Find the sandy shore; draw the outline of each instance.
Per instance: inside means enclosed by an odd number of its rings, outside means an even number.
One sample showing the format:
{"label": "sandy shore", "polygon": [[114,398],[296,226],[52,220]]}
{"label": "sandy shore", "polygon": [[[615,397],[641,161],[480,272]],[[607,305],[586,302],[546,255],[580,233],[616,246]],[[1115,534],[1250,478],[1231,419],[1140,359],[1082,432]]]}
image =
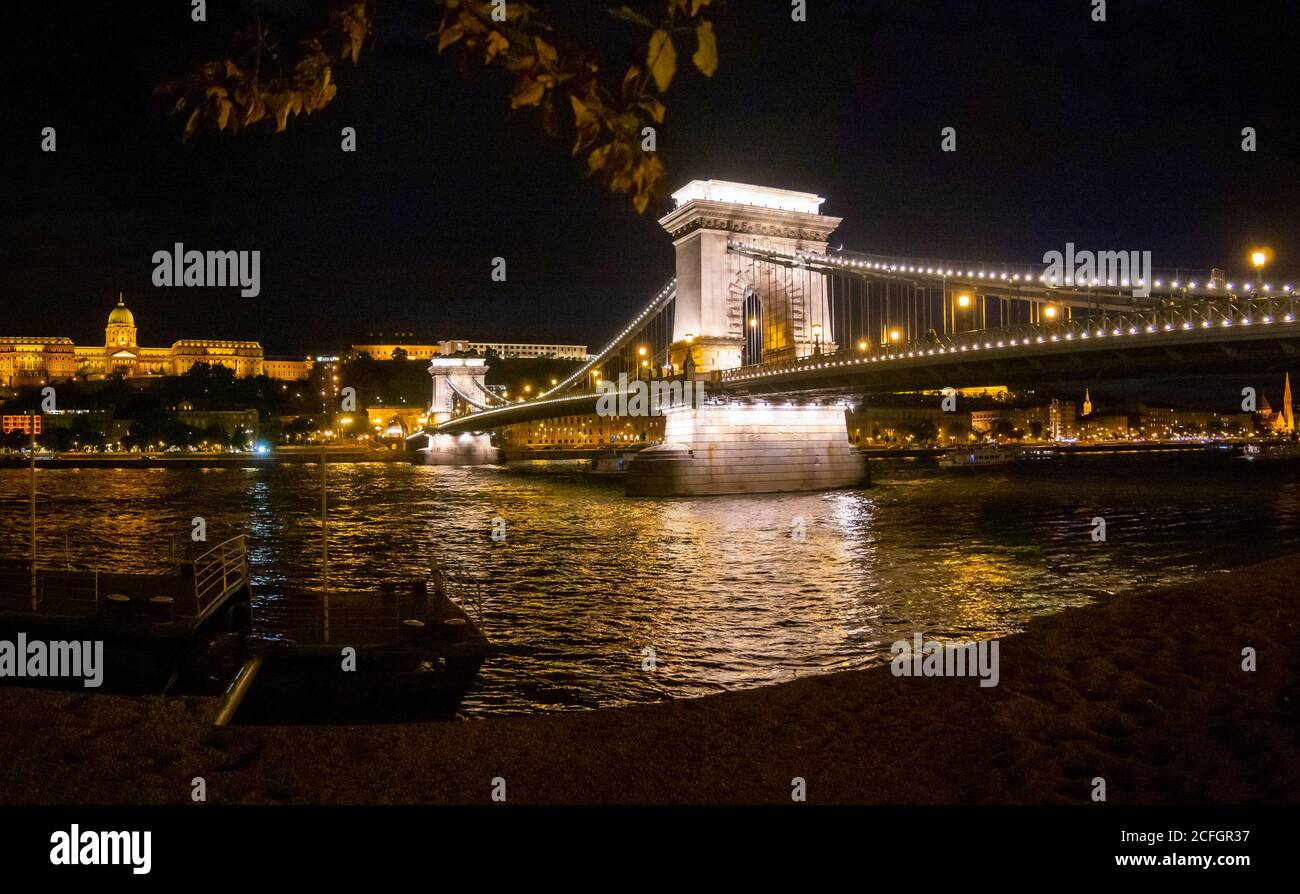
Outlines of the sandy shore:
{"label": "sandy shore", "polygon": [[[388,727],[210,729],[211,701],[141,699],[0,688],[0,803],[189,803],[192,778],[205,777],[209,803],[489,803],[493,777],[504,777],[510,803],[790,803],[792,777],[805,778],[809,803],[1088,803],[1093,776],[1105,777],[1109,803],[1300,803],[1300,593],[1300,556],[1291,556],[1184,587],[1130,595],[1036,621],[1023,633],[1000,642],[1001,685],[982,689],[974,678],[918,679],[894,677],[886,667],[804,679],[772,687],[684,701],[592,712]],[[1243,647],[1257,651],[1258,671],[1241,670]]]}

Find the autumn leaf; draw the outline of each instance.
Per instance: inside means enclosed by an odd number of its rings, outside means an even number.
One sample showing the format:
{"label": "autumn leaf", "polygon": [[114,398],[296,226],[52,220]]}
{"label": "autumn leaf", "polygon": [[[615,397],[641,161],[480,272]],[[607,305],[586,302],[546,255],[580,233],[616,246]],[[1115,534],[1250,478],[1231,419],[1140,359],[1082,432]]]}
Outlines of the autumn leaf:
{"label": "autumn leaf", "polygon": [[652,96],[646,96],[638,104],[649,113],[656,124],[663,124],[666,113],[666,108],[662,102]]}
{"label": "autumn leaf", "polygon": [[539,37],[534,38],[537,55],[542,64],[551,69],[555,68],[558,57],[555,48]]}
{"label": "autumn leaf", "polygon": [[604,167],[606,163],[613,144],[607,144],[592,151],[588,158],[588,163],[589,171],[593,173]]}
{"label": "autumn leaf", "polygon": [[518,84],[514,93],[511,98],[511,108],[515,109],[526,106],[535,106],[540,102],[545,93],[545,85],[539,81],[525,77]]}
{"label": "autumn leaf", "polygon": [[485,65],[491,63],[494,58],[500,53],[509,49],[509,43],[508,39],[498,32],[494,31],[487,36],[485,51]]}
{"label": "autumn leaf", "polygon": [[446,47],[451,45],[462,38],[465,32],[464,26],[457,24],[443,29],[440,35],[437,49],[440,54]]}
{"label": "autumn leaf", "polygon": [[575,124],[578,136],[573,152],[576,154],[594,141],[599,136],[600,128],[599,118],[589,106],[576,96],[570,94],[570,101],[575,117]]}
{"label": "autumn leaf", "polygon": [[698,48],[692,58],[693,62],[698,70],[707,77],[711,77],[717,69],[718,63],[718,56],[716,39],[711,22],[706,20],[697,27]]}
{"label": "autumn leaf", "polygon": [[623,78],[622,85],[622,93],[624,97],[629,97],[634,90],[637,82],[642,74],[642,70],[639,66],[633,65],[628,68]]}
{"label": "autumn leaf", "polygon": [[218,108],[217,125],[219,130],[225,130],[229,121],[233,105],[229,100],[223,97],[218,100]]}
{"label": "autumn leaf", "polygon": [[663,30],[657,30],[651,37],[647,54],[647,63],[657,87],[661,93],[667,90],[673,79],[677,65],[676,52],[669,34]]}

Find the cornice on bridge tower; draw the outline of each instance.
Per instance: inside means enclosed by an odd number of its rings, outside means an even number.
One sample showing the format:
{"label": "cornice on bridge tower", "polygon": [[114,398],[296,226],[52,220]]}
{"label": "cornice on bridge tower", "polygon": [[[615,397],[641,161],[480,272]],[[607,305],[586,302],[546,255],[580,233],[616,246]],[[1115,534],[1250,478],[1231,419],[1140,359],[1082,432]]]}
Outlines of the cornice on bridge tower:
{"label": "cornice on bridge tower", "polygon": [[744,299],[748,289],[754,289],[763,305],[763,354],[765,360],[792,359],[819,351],[833,351],[830,312],[825,274],[811,269],[799,274],[798,282],[790,287],[772,281],[750,282],[744,259],[728,250],[728,241],[739,237],[745,242],[772,249],[825,254],[830,236],[843,220],[820,213],[824,198],[815,194],[716,180],[695,180],[673,194],[676,208],[659,221],[672,238],[676,252],[676,289],[673,342],[668,355],[674,368],[681,369],[689,352],[696,376],[741,366],[745,335]]}

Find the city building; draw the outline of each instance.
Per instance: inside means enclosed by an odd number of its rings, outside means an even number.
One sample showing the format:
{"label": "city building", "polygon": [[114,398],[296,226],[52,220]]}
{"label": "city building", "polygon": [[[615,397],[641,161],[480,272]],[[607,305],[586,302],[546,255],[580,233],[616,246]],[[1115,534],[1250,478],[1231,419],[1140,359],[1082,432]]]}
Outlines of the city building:
{"label": "city building", "polygon": [[42,417],[39,413],[35,415],[6,415],[0,416],[0,434],[7,435],[16,431],[28,435],[35,434],[39,436],[42,432]]}
{"label": "city building", "polygon": [[531,448],[577,449],[584,448],[604,448],[639,445],[651,445],[663,442],[664,416],[633,417],[615,417],[590,415],[560,417],[509,426],[502,433],[502,446],[508,449]]}
{"label": "city building", "polygon": [[176,417],[178,421],[196,431],[219,430],[227,439],[241,430],[255,440],[260,435],[258,411],[254,409],[217,411],[211,410],[197,410],[187,401],[183,401],[176,408]]}
{"label": "city building", "polygon": [[847,412],[846,423],[850,440],[856,444],[905,444],[909,442],[940,442],[967,441],[972,428],[972,412],[946,412],[939,407],[881,407],[861,406]]}
{"label": "city building", "polygon": [[119,374],[129,377],[170,376],[182,375],[198,363],[229,368],[238,377],[263,375],[263,351],[260,343],[249,341],[181,339],[168,348],[140,346],[135,317],[119,294],[119,300],[108,316],[103,345],[79,346],[64,337],[0,337],[0,384],[16,387],[80,378],[94,379]]}
{"label": "city building", "polygon": [[1295,425],[1293,401],[1289,376],[1289,371],[1285,376],[1281,407],[1274,411],[1266,396],[1261,395],[1258,416],[1258,423],[1260,428],[1273,435],[1288,435],[1296,433]]}
{"label": "city building", "polygon": [[382,361],[401,359],[427,361],[436,357],[470,353],[484,354],[493,353],[501,357],[529,359],[552,358],[585,361],[590,359],[586,345],[569,345],[499,342],[477,342],[461,339],[445,339],[433,344],[416,341],[412,333],[396,332],[392,333],[371,333],[367,342],[349,345],[348,356],[353,359],[363,356]]}
{"label": "city building", "polygon": [[444,355],[469,352],[483,354],[494,353],[503,358],[515,358],[528,359],[549,358],[585,361],[590,359],[586,345],[541,344],[506,342],[476,342],[452,339],[438,342],[439,351]]}
{"label": "city building", "polygon": [[419,341],[413,332],[373,332],[368,334],[366,342],[349,345],[346,359],[356,359],[363,356],[379,361],[388,361],[399,359],[426,361],[445,354],[437,344]]}
{"label": "city building", "polygon": [[304,381],[310,379],[315,363],[311,357],[303,359],[268,358],[263,360],[263,374],[270,378],[282,381]]}
{"label": "city building", "polygon": [[1052,399],[1048,404],[1034,407],[1012,407],[972,411],[971,416],[971,429],[981,435],[1006,435],[1033,440],[1065,441],[1079,438],[1079,424],[1076,418],[1076,405],[1071,401]]}

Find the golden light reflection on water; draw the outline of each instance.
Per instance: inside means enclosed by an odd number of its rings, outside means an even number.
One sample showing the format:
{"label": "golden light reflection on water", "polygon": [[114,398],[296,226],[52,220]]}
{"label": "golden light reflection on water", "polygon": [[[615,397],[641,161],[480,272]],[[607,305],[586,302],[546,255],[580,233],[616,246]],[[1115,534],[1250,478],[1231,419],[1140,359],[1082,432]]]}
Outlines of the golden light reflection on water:
{"label": "golden light reflection on water", "polygon": [[[920,632],[937,637],[990,637],[1017,630],[1031,617],[1145,584],[1177,580],[1295,548],[1299,485],[1289,478],[1242,477],[1241,463],[1189,473],[1180,465],[1101,467],[957,475],[907,463],[875,468],[877,485],[862,491],[700,499],[627,500],[617,485],[564,475],[398,465],[337,465],[330,472],[332,578],[343,586],[372,587],[382,580],[423,576],[434,554],[491,581],[485,627],[507,653],[488,663],[468,707],[477,711],[563,709],[701,694],[881,661],[893,641]],[[194,517],[206,519],[209,542],[248,533],[258,600],[272,608],[287,589],[315,586],[319,579],[319,478],[314,465],[257,470],[76,470],[40,473],[40,549],[46,563],[146,571],[186,544]],[[0,469],[0,536],[6,556],[26,553],[26,473]],[[1096,545],[1088,536],[1093,515],[1107,517],[1110,540]],[[495,517],[506,521],[506,541],[496,544],[489,537]],[[641,670],[646,648],[655,650],[657,670]],[[791,536],[796,518],[804,519],[805,539]]]}

